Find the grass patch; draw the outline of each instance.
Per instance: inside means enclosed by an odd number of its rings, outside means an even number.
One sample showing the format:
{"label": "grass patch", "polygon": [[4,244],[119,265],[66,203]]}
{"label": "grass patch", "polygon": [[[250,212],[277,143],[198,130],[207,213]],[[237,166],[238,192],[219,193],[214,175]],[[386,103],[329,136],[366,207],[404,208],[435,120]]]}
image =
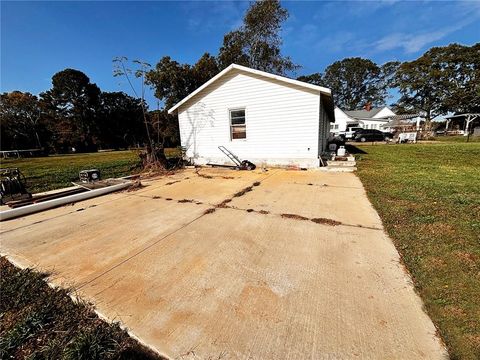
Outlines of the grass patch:
{"label": "grass patch", "polygon": [[[467,141],[467,137],[462,135],[457,135],[455,136],[436,136],[433,140],[433,141],[444,142],[466,143]],[[474,142],[472,143],[478,142],[476,143],[480,142],[480,137],[476,137],[470,136],[469,141],[469,143]]]}
{"label": "grass patch", "polygon": [[0,358],[5,359],[159,359],[159,357],[140,345],[116,324],[109,324],[99,319],[91,307],[84,303],[76,303],[72,301],[67,290],[61,289],[52,289],[45,281],[47,275],[29,269],[21,270],[12,265],[6,258],[0,256]]}
{"label": "grass patch", "polygon": [[372,203],[379,213],[386,229],[393,240],[406,266],[412,275],[417,291],[423,299],[428,313],[438,328],[448,348],[452,359],[480,359],[480,143],[446,143],[359,146],[365,153],[357,156],[358,172]]}
{"label": "grass patch", "polygon": [[[111,152],[87,153],[79,154],[57,155],[35,158],[5,159],[1,159],[1,167],[18,167],[27,178],[27,190],[33,193],[45,191],[71,186],[71,181],[78,181],[78,175],[81,170],[96,168],[100,170],[102,178],[117,177],[130,175],[141,170],[141,163],[137,151],[113,151]],[[172,158],[178,154],[178,150],[174,148],[165,150],[168,158]]]}
{"label": "grass patch", "polygon": [[86,169],[96,168],[100,170],[102,178],[116,177],[129,175],[140,170],[140,162],[137,153],[132,151],[116,151],[114,152],[88,153],[84,154],[62,155],[34,158],[6,159],[2,159],[1,164],[2,167],[18,167],[27,178],[27,189],[33,193],[65,187],[72,186],[71,181],[79,181],[78,177],[79,171]]}

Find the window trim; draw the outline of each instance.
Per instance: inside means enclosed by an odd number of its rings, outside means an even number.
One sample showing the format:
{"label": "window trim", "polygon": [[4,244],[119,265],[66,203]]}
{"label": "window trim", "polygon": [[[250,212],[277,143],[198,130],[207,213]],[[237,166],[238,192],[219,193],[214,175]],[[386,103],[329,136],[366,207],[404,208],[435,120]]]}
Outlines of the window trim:
{"label": "window trim", "polygon": [[[246,106],[237,106],[239,107],[234,107],[228,108],[228,112],[229,126],[229,133],[230,141],[236,141],[234,142],[241,141],[246,141],[247,139],[247,111]],[[245,115],[244,114],[245,122],[244,120],[244,125],[233,125],[231,115],[233,111],[240,111],[238,110],[243,110]],[[245,128],[245,138],[234,139],[233,136],[232,128],[236,126],[244,126]]]}

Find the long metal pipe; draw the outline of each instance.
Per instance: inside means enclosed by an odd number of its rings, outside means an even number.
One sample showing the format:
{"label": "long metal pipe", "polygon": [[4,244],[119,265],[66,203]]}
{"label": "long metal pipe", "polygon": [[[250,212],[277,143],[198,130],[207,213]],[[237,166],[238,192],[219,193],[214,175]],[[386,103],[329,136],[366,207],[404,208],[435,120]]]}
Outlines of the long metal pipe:
{"label": "long metal pipe", "polygon": [[123,189],[131,185],[131,181],[127,181],[122,183],[102,188],[54,199],[17,208],[3,211],[0,212],[0,221],[3,221],[45,210],[67,204],[80,201],[99,196]]}

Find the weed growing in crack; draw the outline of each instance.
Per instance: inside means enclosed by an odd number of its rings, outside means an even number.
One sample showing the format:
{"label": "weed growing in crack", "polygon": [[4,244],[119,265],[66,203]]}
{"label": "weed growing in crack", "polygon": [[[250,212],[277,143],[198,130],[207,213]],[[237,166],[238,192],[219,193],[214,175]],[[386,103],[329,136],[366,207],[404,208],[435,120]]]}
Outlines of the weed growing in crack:
{"label": "weed growing in crack", "polygon": [[338,221],[330,219],[324,218],[314,218],[310,220],[315,223],[320,224],[335,226],[343,224],[342,223]]}
{"label": "weed growing in crack", "polygon": [[220,203],[215,206],[218,208],[225,208],[229,207],[226,205],[232,201],[232,199],[226,199]]}
{"label": "weed growing in crack", "polygon": [[254,187],[250,186],[248,187],[247,187],[240,191],[234,194],[233,197],[240,197],[253,190],[253,188]]}
{"label": "weed growing in crack", "polygon": [[285,213],[283,214],[281,214],[282,219],[283,218],[286,218],[298,220],[310,220],[309,218],[299,215],[295,214],[291,214]]}

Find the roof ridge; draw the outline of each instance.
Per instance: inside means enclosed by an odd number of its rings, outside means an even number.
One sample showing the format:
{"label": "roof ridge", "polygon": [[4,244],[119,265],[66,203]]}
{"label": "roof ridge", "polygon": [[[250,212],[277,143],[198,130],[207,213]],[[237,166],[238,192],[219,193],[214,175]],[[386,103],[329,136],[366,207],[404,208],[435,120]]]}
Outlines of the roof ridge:
{"label": "roof ridge", "polygon": [[254,74],[260,75],[266,77],[280,81],[307,88],[318,91],[327,95],[331,96],[331,90],[327,88],[315,85],[297,80],[282,76],[273,74],[263,71],[254,69],[244,66],[233,63],[220,72],[198,88],[192,92],[168,110],[169,115],[177,109],[186,102],[216,81],[227,73],[231,71],[232,69],[236,69]]}

